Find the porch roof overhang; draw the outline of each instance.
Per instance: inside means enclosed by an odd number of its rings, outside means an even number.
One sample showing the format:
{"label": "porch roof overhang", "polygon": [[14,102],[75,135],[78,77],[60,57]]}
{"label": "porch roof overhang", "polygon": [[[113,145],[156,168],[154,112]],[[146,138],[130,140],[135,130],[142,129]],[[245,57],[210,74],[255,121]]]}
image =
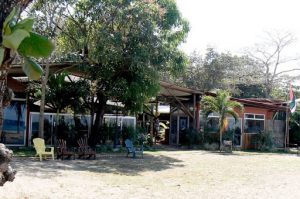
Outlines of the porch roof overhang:
{"label": "porch roof overhang", "polygon": [[[54,73],[65,70],[72,70],[73,67],[77,65],[78,65],[78,63],[70,62],[63,62],[59,63],[49,63],[49,67],[50,73]],[[20,64],[13,64],[10,68],[8,72],[8,75],[12,77],[22,77],[26,76],[24,72],[23,73],[22,65]],[[45,66],[45,64],[40,64],[41,66]],[[71,71],[72,73],[74,72],[72,71]]]}
{"label": "porch roof overhang", "polygon": [[249,106],[253,107],[262,108],[268,109],[272,111],[286,111],[287,109],[286,103],[282,101],[282,102],[275,101],[269,100],[263,101],[252,99],[244,99],[232,98],[232,100],[237,101],[243,104],[245,105],[243,106]]}
{"label": "porch roof overhang", "polygon": [[[186,101],[190,100],[193,95],[208,95],[215,96],[215,93],[207,92],[202,92],[198,90],[183,87],[170,83],[160,81],[160,91],[158,96],[162,96],[166,98],[172,98],[182,105],[180,101]],[[282,101],[276,100],[265,99],[247,98],[243,99],[237,98],[231,98],[232,100],[240,102],[246,106],[250,106],[260,108],[264,108],[269,109],[273,111],[287,111],[287,103]],[[22,69],[22,64],[13,64],[9,71],[8,75],[9,75],[10,79],[8,79],[8,86],[11,87],[15,91],[20,92],[24,92],[26,86],[22,83],[18,83],[18,81],[10,77],[24,77],[25,75]],[[49,65],[50,73],[54,73],[66,70],[72,73],[74,75],[83,76],[85,75],[74,67],[79,64],[75,62],[60,62],[58,63],[50,63]],[[46,64],[40,64],[43,66]]]}
{"label": "porch roof overhang", "polygon": [[[231,100],[236,101],[241,103],[245,106],[258,108],[262,108],[267,109],[271,111],[286,111],[287,109],[287,103],[283,101],[279,100],[274,100],[262,98],[236,98],[232,97]],[[205,92],[205,95],[216,96],[216,94],[211,92]]]}
{"label": "porch roof overhang", "polygon": [[7,76],[7,87],[11,89],[15,92],[25,92],[26,88],[26,84],[23,83],[9,76],[8,78]]}
{"label": "porch roof overhang", "polygon": [[195,90],[178,86],[173,84],[161,81],[160,80],[160,85],[161,89],[160,90],[159,95],[166,97],[177,97],[182,100],[185,100],[189,98],[186,98],[194,94],[203,94],[202,92]]}

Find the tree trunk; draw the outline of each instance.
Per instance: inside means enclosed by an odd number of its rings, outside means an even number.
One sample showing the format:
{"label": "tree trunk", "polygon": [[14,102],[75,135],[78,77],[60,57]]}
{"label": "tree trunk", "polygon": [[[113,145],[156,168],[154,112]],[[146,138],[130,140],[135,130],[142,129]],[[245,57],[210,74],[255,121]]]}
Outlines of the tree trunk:
{"label": "tree trunk", "polygon": [[265,97],[269,99],[270,98],[271,98],[272,89],[272,85],[270,83],[267,85],[265,85],[266,92],[266,96]]}
{"label": "tree trunk", "polygon": [[1,71],[0,72],[0,137],[2,137],[3,121],[3,99],[6,87],[7,87],[7,71],[5,70]]}
{"label": "tree trunk", "polygon": [[95,133],[99,132],[100,128],[103,124],[103,118],[105,110],[106,104],[107,99],[106,98],[102,93],[97,93],[98,102],[96,109],[96,116],[94,125],[93,129],[93,133]]}
{"label": "tree trunk", "polygon": [[[93,133],[99,133],[100,129],[103,125],[103,121],[104,113],[105,113],[104,108],[99,108],[96,112],[95,122],[93,128]],[[103,107],[103,105],[98,105],[101,107]]]}
{"label": "tree trunk", "polygon": [[98,101],[98,102],[95,113],[96,113],[96,115],[93,127],[92,128],[92,135],[91,135],[94,140],[93,139],[93,144],[95,144],[99,141],[101,137],[101,133],[100,130],[103,125],[103,119],[105,111],[106,103],[107,100],[106,97],[100,94],[97,95]]}
{"label": "tree trunk", "polygon": [[56,118],[55,127],[55,131],[54,129],[55,133],[54,139],[55,141],[54,140],[55,145],[56,143],[57,138],[62,138],[58,136],[58,128],[60,116],[59,112],[60,114],[60,110],[58,108],[56,111]]}
{"label": "tree trunk", "polygon": [[[13,181],[15,177],[16,171],[12,169],[9,163],[12,159],[13,153],[12,151],[6,148],[4,144],[0,144],[0,186],[2,186],[8,181]],[[0,63],[1,64],[0,69],[0,138],[2,134],[3,124],[3,99],[4,95],[7,85],[7,75],[8,71],[7,71],[12,61],[11,57],[11,53],[9,49],[5,49],[4,58],[2,63]],[[17,1],[4,0],[0,2],[0,29],[2,32],[3,28],[3,24],[6,18],[12,10],[14,8],[12,7],[17,5],[18,1]],[[0,39],[1,44],[3,39],[1,33],[0,38]]]}
{"label": "tree trunk", "polygon": [[48,79],[49,73],[49,61],[47,61],[45,69],[45,75],[41,78],[42,88],[42,93],[40,103],[40,108],[39,125],[39,136],[40,138],[44,138],[44,118],[45,102],[46,87]]}

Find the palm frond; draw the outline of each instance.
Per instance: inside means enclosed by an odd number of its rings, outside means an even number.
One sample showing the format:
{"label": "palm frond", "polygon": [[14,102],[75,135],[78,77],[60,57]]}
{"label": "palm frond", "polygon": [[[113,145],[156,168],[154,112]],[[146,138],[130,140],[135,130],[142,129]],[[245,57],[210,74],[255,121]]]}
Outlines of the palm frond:
{"label": "palm frond", "polygon": [[230,115],[230,116],[234,117],[235,121],[235,123],[236,123],[239,117],[238,112],[237,114],[234,110],[230,109],[232,110],[227,110],[226,113],[226,115]]}
{"label": "palm frond", "polygon": [[230,101],[232,100],[228,101],[227,106],[232,108],[233,110],[235,108],[240,110],[243,111],[244,110],[244,106],[240,103],[236,101]]}

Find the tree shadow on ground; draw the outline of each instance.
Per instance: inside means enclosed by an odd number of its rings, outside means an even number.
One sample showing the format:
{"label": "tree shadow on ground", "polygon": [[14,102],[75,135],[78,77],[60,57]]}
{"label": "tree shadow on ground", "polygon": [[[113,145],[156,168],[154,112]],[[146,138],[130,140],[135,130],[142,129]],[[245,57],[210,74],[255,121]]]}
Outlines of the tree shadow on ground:
{"label": "tree shadow on ground", "polygon": [[241,156],[241,154],[233,151],[231,152],[227,152],[223,151],[219,152],[221,151],[203,151],[203,154],[213,154],[227,156]]}
{"label": "tree shadow on ground", "polygon": [[85,171],[99,173],[114,173],[120,175],[134,176],[139,175],[143,172],[150,171],[160,171],[184,166],[181,160],[170,157],[163,155],[157,155],[145,154],[143,158],[126,158],[124,154],[97,154],[96,160],[83,160],[79,159],[73,160],[45,160],[40,162],[38,158],[30,157],[15,157],[12,163],[13,167],[17,172],[34,177],[41,177],[48,178],[60,176],[63,176],[65,171]]}

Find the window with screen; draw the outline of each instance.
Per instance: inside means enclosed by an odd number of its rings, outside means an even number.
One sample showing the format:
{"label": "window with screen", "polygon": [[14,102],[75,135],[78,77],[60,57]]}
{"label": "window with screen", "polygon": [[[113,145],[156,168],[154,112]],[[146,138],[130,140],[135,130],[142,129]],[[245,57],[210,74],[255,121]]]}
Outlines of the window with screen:
{"label": "window with screen", "polygon": [[265,115],[261,114],[252,114],[246,113],[244,118],[245,124],[244,129],[244,133],[262,133],[260,132],[264,131],[264,127]]}

